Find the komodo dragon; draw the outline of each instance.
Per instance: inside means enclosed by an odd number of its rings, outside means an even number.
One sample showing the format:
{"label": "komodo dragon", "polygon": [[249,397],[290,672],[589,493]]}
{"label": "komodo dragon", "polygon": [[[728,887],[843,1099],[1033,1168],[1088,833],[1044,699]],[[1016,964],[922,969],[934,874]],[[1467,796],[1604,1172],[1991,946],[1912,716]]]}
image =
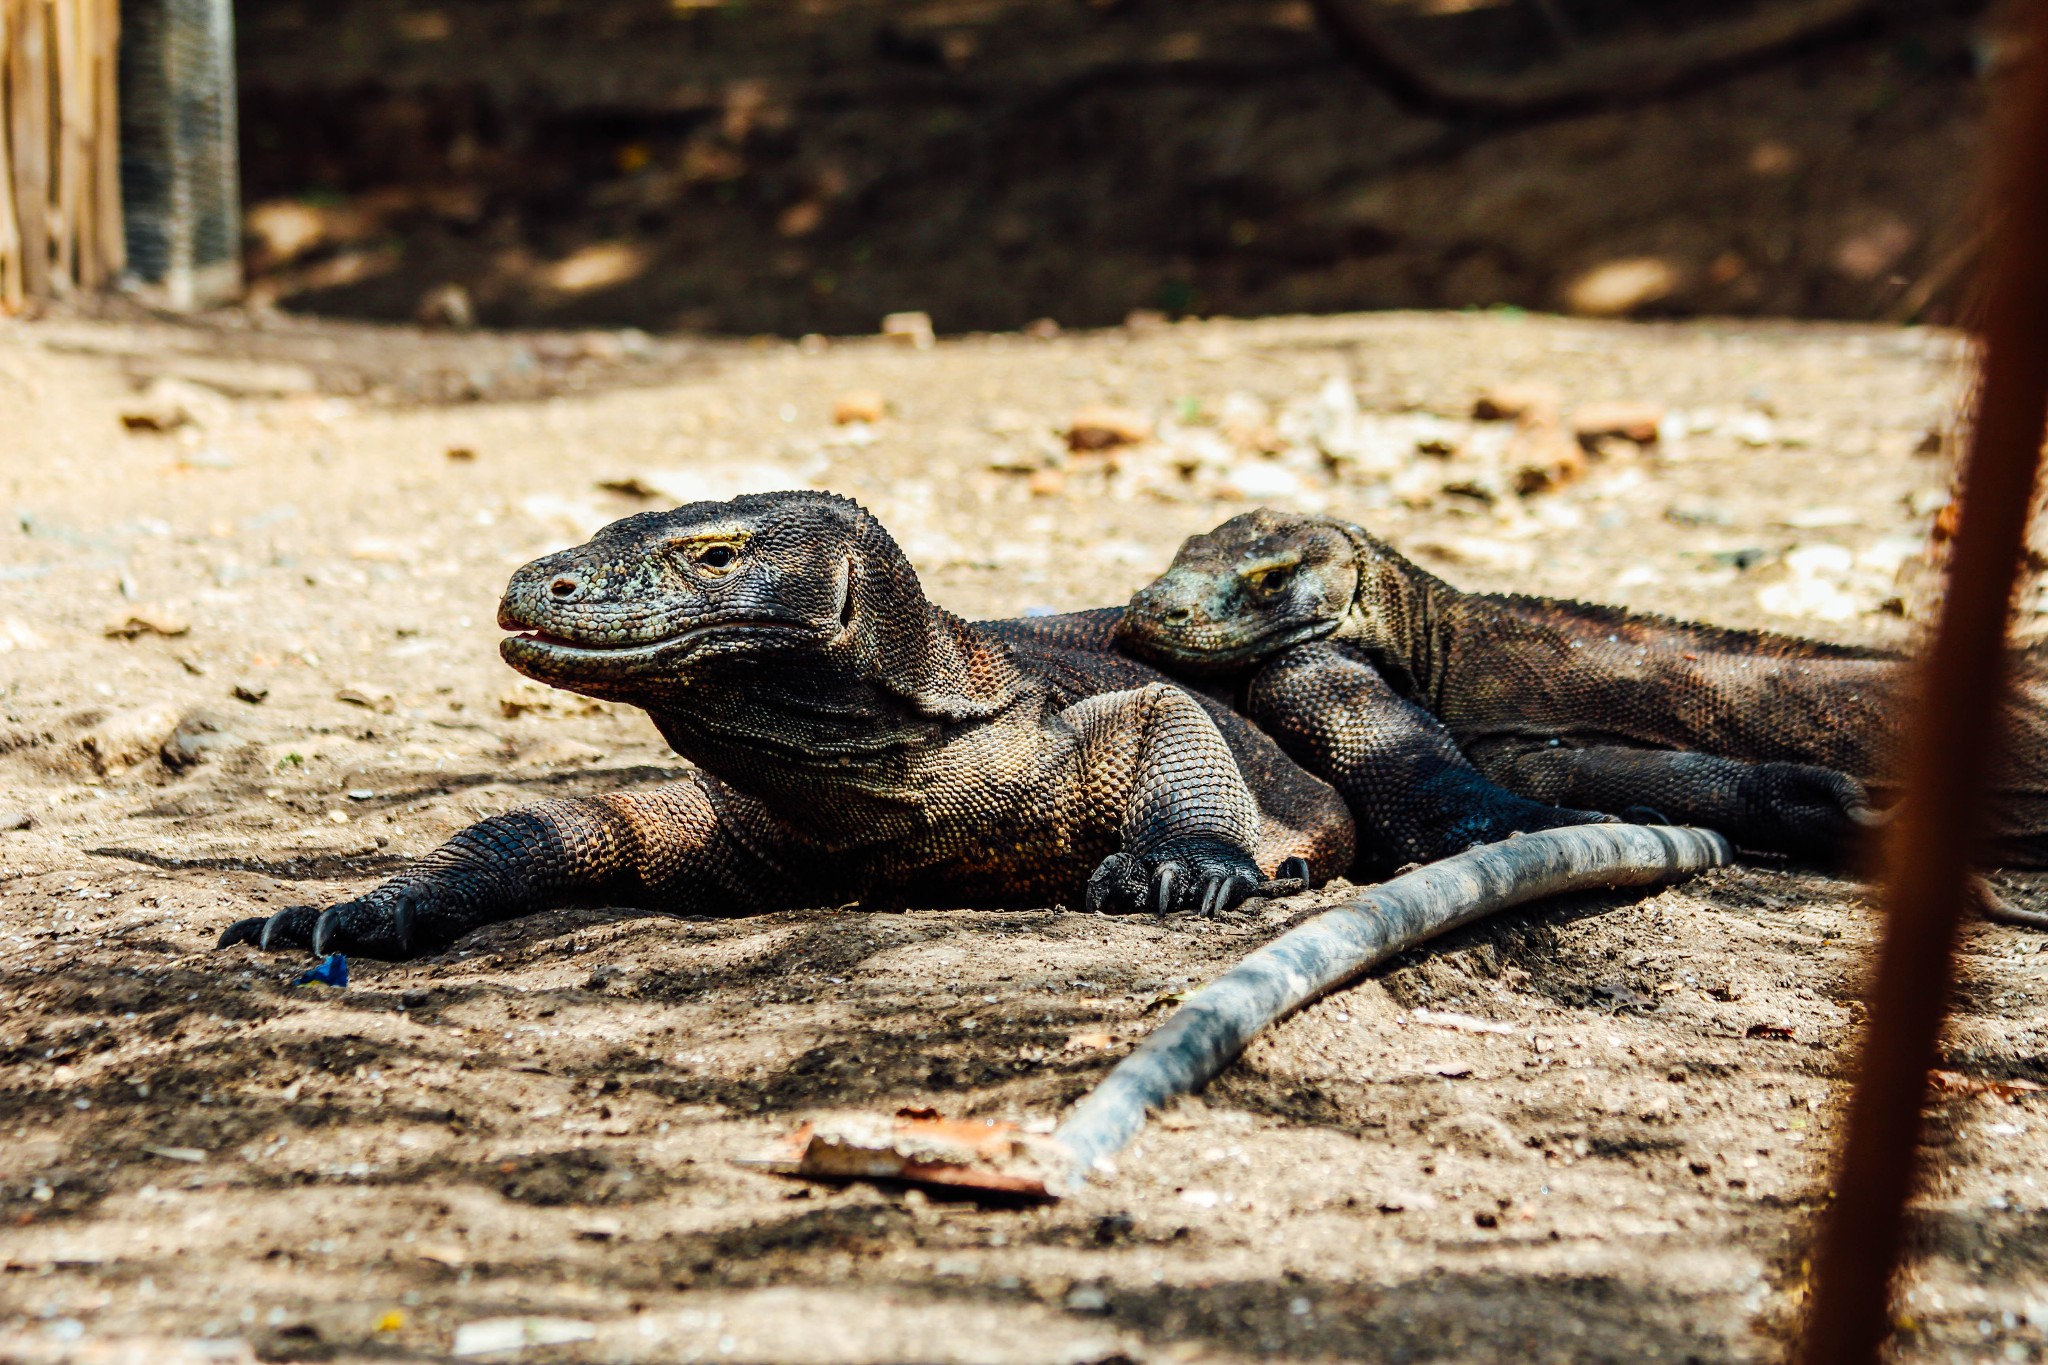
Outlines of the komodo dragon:
{"label": "komodo dragon", "polygon": [[545,802],[476,823],[367,894],[330,908],[294,907],[229,926],[220,941],[402,958],[437,949],[479,926],[566,904],[600,903],[686,913],[729,914],[859,901],[888,906],[1030,906],[1063,902],[1116,911],[1226,908],[1254,894],[1286,893],[1345,870],[1353,855],[1352,825],[1340,798],[1240,718],[1126,661],[1111,676],[1050,644],[1017,651],[929,602],[896,542],[857,502],[829,494],[786,491],[637,515],[605,527],[589,543],[535,560],[514,573],[500,608],[504,659],[538,681],[645,709],[669,743],[700,770],[660,787]]}
{"label": "komodo dragon", "polygon": [[[1119,640],[1142,658],[1249,687],[1249,714],[1313,772],[1333,775],[1359,815],[1361,844],[1376,836],[1359,797],[1444,766],[1477,771],[1530,799],[1617,813],[1644,806],[1680,822],[1714,827],[1746,847],[1838,862],[1850,857],[1874,817],[1865,786],[1881,800],[1895,797],[1907,674],[1897,653],[1684,622],[1574,601],[1461,592],[1347,521],[1259,509],[1185,542],[1167,572],[1131,600]],[[2048,745],[2043,745],[2039,668],[2030,662],[1998,796],[2000,814],[1986,856],[2006,866],[2048,867]],[[1419,846],[1409,856],[1435,857],[1443,850]]]}

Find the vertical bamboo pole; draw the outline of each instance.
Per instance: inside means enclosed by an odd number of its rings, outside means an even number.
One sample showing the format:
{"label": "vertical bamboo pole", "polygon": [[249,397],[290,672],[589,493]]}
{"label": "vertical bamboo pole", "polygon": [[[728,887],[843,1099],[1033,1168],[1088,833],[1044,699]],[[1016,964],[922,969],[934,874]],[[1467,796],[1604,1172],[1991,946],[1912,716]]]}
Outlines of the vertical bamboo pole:
{"label": "vertical bamboo pole", "polygon": [[1994,137],[1982,365],[1971,448],[1962,471],[1959,525],[1940,619],[1923,669],[1900,816],[1888,833],[1884,903],[1887,915],[1843,1153],[1817,1256],[1817,1276],[1799,1359],[1806,1365],[1876,1365],[1892,1326],[1891,1292],[1900,1254],[1927,1084],[1952,986],[1954,944],[1969,862],[1981,836],[2000,731],[2007,666],[2005,634],[2048,417],[2048,145],[2048,0],[2022,0],[2013,9],[2030,36],[2019,68],[2004,80]]}
{"label": "vertical bamboo pole", "polygon": [[53,251],[53,292],[63,292],[79,279],[81,215],[86,191],[84,168],[89,162],[81,138],[88,135],[89,105],[82,111],[79,98],[84,89],[80,25],[81,0],[48,0],[54,54],[56,126],[52,143],[55,176],[51,191],[51,227]]}
{"label": "vertical bamboo pole", "polygon": [[97,288],[116,278],[126,266],[119,169],[118,50],[120,35],[120,0],[89,0],[94,14],[93,35],[92,97],[94,102],[94,163],[93,167]]}
{"label": "vertical bamboo pole", "polygon": [[9,100],[13,149],[14,201],[21,239],[21,267],[25,293],[34,299],[48,296],[50,279],[49,198],[50,182],[50,128],[49,49],[46,0],[17,0],[14,29],[9,54]]}
{"label": "vertical bamboo pole", "polygon": [[22,240],[15,204],[15,182],[11,149],[13,130],[11,90],[13,65],[11,57],[18,0],[0,0],[0,312],[19,311],[25,298],[22,264]]}

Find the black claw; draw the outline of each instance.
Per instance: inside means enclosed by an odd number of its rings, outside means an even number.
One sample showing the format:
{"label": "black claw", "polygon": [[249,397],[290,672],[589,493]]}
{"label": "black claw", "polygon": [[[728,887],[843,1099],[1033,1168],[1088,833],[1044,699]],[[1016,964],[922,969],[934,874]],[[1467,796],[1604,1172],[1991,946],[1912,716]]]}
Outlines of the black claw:
{"label": "black claw", "polygon": [[1173,913],[1176,907],[1176,889],[1181,877],[1174,863],[1167,863],[1160,866],[1155,873],[1151,889],[1151,908],[1153,913],[1163,915]]}
{"label": "black claw", "polygon": [[1634,824],[1660,826],[1673,826],[1676,822],[1654,808],[1646,805],[1635,805],[1627,808],[1623,813],[1623,818]]}
{"label": "black claw", "polygon": [[267,951],[279,951],[290,948],[305,948],[309,946],[313,929],[319,913],[313,906],[292,906],[276,912],[264,922],[258,942],[260,947]]}
{"label": "black claw", "polygon": [[269,917],[257,916],[236,921],[224,929],[217,940],[216,949],[239,945],[261,946],[262,934]]}
{"label": "black claw", "polygon": [[313,928],[311,942],[311,950],[315,956],[324,957],[328,954],[330,942],[334,939],[339,923],[335,907],[330,907],[319,915]]}
{"label": "black claw", "polygon": [[1199,911],[1204,918],[1213,918],[1224,910],[1231,898],[1231,892],[1238,880],[1232,876],[1212,880],[1205,889]]}
{"label": "black claw", "polygon": [[1276,870],[1273,881],[1300,881],[1305,887],[1312,881],[1312,869],[1304,857],[1294,856],[1283,860]]}

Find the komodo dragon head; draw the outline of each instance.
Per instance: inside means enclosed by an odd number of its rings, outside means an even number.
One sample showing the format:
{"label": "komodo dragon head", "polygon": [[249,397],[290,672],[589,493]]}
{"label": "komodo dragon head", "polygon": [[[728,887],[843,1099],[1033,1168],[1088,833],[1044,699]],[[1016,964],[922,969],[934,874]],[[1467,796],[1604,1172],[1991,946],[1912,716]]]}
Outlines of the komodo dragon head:
{"label": "komodo dragon head", "polygon": [[1006,655],[984,649],[966,626],[926,600],[915,572],[886,530],[855,501],[827,493],[797,491],[759,494],[631,516],[603,528],[587,543],[537,559],[514,573],[500,606],[499,624],[516,634],[500,642],[502,658],[521,673],[552,686],[647,708],[666,733],[677,717],[692,731],[733,739],[754,738],[808,749],[869,748],[898,728],[991,715],[1010,700],[1017,676]]}
{"label": "komodo dragon head", "polygon": [[1336,519],[1258,509],[1185,541],[1167,571],[1130,601],[1119,629],[1120,640],[1133,652],[1175,668],[1222,672],[1255,664],[1295,644],[1336,634],[1379,653],[1405,651],[1416,619],[1416,590],[1431,577],[1357,526]]}

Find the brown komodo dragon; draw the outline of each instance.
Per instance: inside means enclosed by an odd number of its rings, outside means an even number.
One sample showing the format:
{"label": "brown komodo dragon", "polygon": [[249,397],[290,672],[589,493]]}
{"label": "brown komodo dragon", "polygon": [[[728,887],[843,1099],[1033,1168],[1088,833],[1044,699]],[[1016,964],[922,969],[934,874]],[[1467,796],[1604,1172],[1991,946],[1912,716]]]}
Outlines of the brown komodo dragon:
{"label": "brown komodo dragon", "polygon": [[[1691,623],[1574,601],[1463,592],[1422,569],[1358,526],[1336,519],[1259,510],[1185,542],[1168,571],[1131,600],[1118,637],[1127,649],[1172,671],[1190,672],[1244,690],[1247,712],[1309,770],[1331,778],[1353,806],[1361,845],[1419,861],[1444,854],[1440,826],[1414,827],[1414,810],[1452,819],[1456,799],[1380,812],[1387,790],[1461,786],[1480,774],[1531,800],[1620,813],[1637,807],[1723,832],[1741,846],[1840,863],[1853,856],[1878,802],[1895,797],[1908,675],[1897,653]],[[2009,866],[2048,867],[2048,750],[2039,659],[2026,658],[1987,860]]]}
{"label": "brown komodo dragon", "polygon": [[604,528],[587,544],[541,558],[515,572],[500,607],[503,658],[522,673],[555,686],[644,708],[668,742],[700,771],[658,787],[550,801],[478,822],[366,894],[323,910],[297,906],[229,926],[220,941],[398,959],[436,950],[476,927],[567,904],[608,904],[682,913],[732,914],[859,901],[884,906],[1034,906],[1063,902],[1107,910],[1219,910],[1253,895],[1294,891],[1347,869],[1353,856],[1352,825],[1340,798],[1229,709],[1164,681],[1149,669],[1020,631],[1019,647],[930,603],[897,543],[858,503],[830,494],[789,491],[638,515]]}

